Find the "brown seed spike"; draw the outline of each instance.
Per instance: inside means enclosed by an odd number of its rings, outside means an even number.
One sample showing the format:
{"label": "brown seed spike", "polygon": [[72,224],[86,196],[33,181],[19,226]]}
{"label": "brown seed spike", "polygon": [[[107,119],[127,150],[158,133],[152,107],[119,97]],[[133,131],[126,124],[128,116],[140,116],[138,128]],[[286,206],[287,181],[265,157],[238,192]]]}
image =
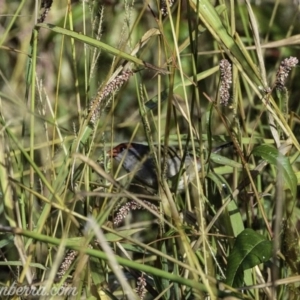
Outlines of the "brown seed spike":
{"label": "brown seed spike", "polygon": [[222,59],[224,60],[221,60],[219,65],[221,76],[220,89],[219,87],[220,97],[220,104],[226,106],[227,106],[230,98],[230,94],[229,92],[232,81],[232,74],[231,65],[227,59]]}
{"label": "brown seed spike", "polygon": [[168,15],[167,3],[165,2],[168,1],[169,3],[169,7],[171,8],[173,5],[175,1],[176,0],[161,0],[161,12],[164,17]]}
{"label": "brown seed spike", "polygon": [[284,89],[286,80],[292,68],[296,66],[298,63],[298,59],[295,57],[291,57],[283,60],[280,65],[276,75],[276,80],[275,85],[277,90],[281,90],[282,91]]}
{"label": "brown seed spike", "polygon": [[131,70],[126,70],[128,71],[123,71],[121,74],[116,77],[111,81],[107,83],[105,87],[100,89],[97,94],[95,98],[91,101],[89,109],[89,113],[91,113],[90,123],[94,126],[100,116],[102,110],[106,108],[112,97],[113,93],[115,93],[121,88],[124,83],[128,81],[130,77],[133,73]]}
{"label": "brown seed spike", "polygon": [[45,20],[48,14],[53,3],[53,0],[43,0],[41,3],[41,8],[45,10],[41,13],[41,14],[38,20],[37,19],[37,23],[43,23]]}

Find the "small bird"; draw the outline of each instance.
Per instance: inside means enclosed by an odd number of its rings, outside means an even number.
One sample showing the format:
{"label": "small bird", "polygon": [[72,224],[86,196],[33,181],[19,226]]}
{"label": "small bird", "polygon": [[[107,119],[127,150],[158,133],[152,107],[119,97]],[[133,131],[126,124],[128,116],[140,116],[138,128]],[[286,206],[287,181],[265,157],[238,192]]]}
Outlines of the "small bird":
{"label": "small bird", "polygon": [[[133,172],[134,176],[134,179],[141,183],[154,189],[158,189],[158,180],[157,171],[154,160],[148,145],[137,143],[122,143],[107,152],[111,157],[122,163],[123,168],[128,172]],[[188,153],[185,157],[183,165],[182,163],[182,159],[174,148],[168,147],[167,151],[165,175],[167,180],[171,179],[178,174],[182,164],[186,175],[188,182],[192,181],[196,175],[193,156]],[[178,181],[177,190],[181,192],[185,187],[183,175]],[[231,142],[220,146],[213,150],[214,154],[224,148],[228,147],[233,144]],[[198,158],[196,168],[199,173],[201,167],[200,160]],[[162,155],[161,156],[161,164],[163,164],[164,147],[161,146]]]}

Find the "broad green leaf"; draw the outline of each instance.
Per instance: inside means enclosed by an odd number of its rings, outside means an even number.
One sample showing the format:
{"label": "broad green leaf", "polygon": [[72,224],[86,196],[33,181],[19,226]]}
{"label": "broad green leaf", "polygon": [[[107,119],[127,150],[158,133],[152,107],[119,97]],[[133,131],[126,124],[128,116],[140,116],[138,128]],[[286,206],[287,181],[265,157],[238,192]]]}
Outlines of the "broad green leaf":
{"label": "broad green leaf", "polygon": [[243,165],[240,163],[230,159],[226,157],[215,153],[211,153],[210,156],[210,160],[218,164],[219,164],[232,167],[234,168],[241,169],[243,168]]}
{"label": "broad green leaf", "polygon": [[234,287],[238,287],[242,286],[244,279],[244,271],[269,260],[272,254],[272,242],[267,240],[265,237],[257,233],[251,229],[246,229],[238,235],[236,240],[232,251],[228,259],[228,262],[226,274],[226,284]]}
{"label": "broad green leaf", "polygon": [[89,263],[90,269],[90,273],[93,283],[95,286],[99,286],[101,283],[105,281],[105,278],[103,270],[106,266],[105,263],[97,258],[93,257],[90,257],[90,265]]}
{"label": "broad green leaf", "polygon": [[277,149],[270,145],[262,145],[255,148],[254,149],[252,153],[253,155],[261,157],[269,163],[277,167],[279,172],[281,169],[283,173],[284,183],[290,190],[294,198],[296,197],[297,182],[297,178],[291,166],[289,159],[278,151]]}

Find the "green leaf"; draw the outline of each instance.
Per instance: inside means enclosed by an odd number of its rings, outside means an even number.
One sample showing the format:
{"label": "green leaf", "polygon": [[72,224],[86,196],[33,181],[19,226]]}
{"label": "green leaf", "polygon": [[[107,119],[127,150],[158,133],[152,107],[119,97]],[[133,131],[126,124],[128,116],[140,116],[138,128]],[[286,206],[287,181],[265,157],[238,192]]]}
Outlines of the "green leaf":
{"label": "green leaf", "polygon": [[[23,265],[24,264],[20,261],[0,261],[0,266],[17,266],[22,267]],[[29,266],[33,268],[38,268],[42,270],[47,270],[47,268],[41,264],[39,263],[30,263]]]}
{"label": "green leaf", "polygon": [[277,167],[278,171],[282,170],[285,185],[290,189],[292,194],[295,200],[296,195],[297,183],[297,178],[291,166],[290,162],[288,158],[282,154],[275,148],[273,146],[264,144],[255,148],[254,149],[252,153],[253,155],[261,157],[269,163]]}
{"label": "green leaf", "polygon": [[238,235],[236,240],[232,251],[228,259],[228,263],[226,275],[226,284],[234,287],[238,287],[242,286],[244,278],[244,270],[250,269],[259,264],[268,261],[272,255],[272,242],[267,240],[265,237],[257,233],[251,229],[246,229]]}
{"label": "green leaf", "polygon": [[94,47],[101,49],[118,57],[136,63],[137,65],[144,66],[144,62],[140,59],[127,53],[120,50],[100,41],[80,33],[57,26],[49,24],[41,23],[35,25],[37,29],[42,28],[50,30],[59,34],[62,34],[75,39],[79,41],[87,44]]}
{"label": "green leaf", "polygon": [[[93,283],[95,286],[99,286],[103,281],[104,283],[106,279],[104,275],[104,270],[102,270],[106,267],[104,262],[95,257],[91,257],[89,258],[90,264],[90,273]],[[91,291],[92,294],[95,294],[95,291]]]}
{"label": "green leaf", "polygon": [[11,243],[13,243],[14,240],[14,236],[11,234],[1,234],[0,237],[0,249],[6,246]]}
{"label": "green leaf", "polygon": [[216,153],[211,153],[210,156],[210,160],[218,164],[219,164],[232,167],[234,168],[241,169],[243,168],[243,165],[240,163],[230,159],[224,156],[220,155]]}

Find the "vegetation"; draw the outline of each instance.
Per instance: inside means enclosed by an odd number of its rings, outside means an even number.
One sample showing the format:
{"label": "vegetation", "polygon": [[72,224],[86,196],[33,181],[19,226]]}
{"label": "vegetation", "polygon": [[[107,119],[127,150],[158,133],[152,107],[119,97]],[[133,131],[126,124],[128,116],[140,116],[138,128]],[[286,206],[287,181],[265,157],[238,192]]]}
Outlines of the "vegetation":
{"label": "vegetation", "polygon": [[[54,287],[76,287],[77,295],[68,298],[87,299],[216,299],[230,297],[241,299],[298,299],[300,294],[299,199],[298,185],[300,144],[299,117],[300,113],[298,84],[299,6],[281,1],[270,1],[255,5],[249,1],[212,1],[208,0],[123,2],[115,1],[41,1],[40,7],[32,2],[11,0],[2,4],[0,24],[1,128],[0,135],[1,241],[1,285],[8,287],[17,282],[19,286],[43,286],[49,291]],[[156,163],[160,186],[157,192],[136,183],[108,154],[114,146],[124,141],[144,142],[153,147],[172,146],[180,150],[183,158],[188,153],[201,161],[202,167],[196,179],[187,184],[183,193],[176,191],[177,177],[169,183],[164,178],[164,164]],[[229,141],[233,146],[216,153],[212,149]],[[154,161],[163,160],[164,152],[159,151]],[[32,295],[28,293],[14,298],[31,299]],[[184,167],[179,175],[185,175]]]}

